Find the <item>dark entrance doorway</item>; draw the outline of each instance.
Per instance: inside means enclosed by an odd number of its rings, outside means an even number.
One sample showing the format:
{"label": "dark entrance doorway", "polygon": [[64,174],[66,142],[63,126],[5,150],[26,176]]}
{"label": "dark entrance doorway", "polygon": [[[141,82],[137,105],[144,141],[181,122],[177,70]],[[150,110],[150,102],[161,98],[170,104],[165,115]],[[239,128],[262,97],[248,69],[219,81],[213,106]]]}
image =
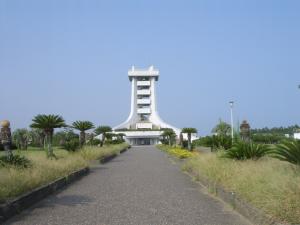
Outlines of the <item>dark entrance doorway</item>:
{"label": "dark entrance doorway", "polygon": [[151,143],[150,142],[150,138],[141,138],[137,139],[137,144],[140,145],[150,145]]}

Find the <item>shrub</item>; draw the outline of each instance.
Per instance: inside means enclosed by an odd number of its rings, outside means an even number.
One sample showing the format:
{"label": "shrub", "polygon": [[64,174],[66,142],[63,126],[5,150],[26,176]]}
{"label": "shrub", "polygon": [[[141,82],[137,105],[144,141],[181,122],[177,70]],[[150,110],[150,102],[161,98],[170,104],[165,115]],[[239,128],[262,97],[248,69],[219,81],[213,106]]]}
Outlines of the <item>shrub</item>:
{"label": "shrub", "polygon": [[285,141],[281,144],[277,145],[276,148],[271,152],[273,153],[272,156],[280,160],[289,162],[293,164],[300,165],[300,141],[299,141],[293,140],[295,141]]}
{"label": "shrub", "polygon": [[98,139],[94,139],[90,142],[91,144],[91,145],[95,146],[100,145],[101,141]]}
{"label": "shrub", "polygon": [[226,150],[232,147],[232,139],[230,136],[218,135],[212,135],[214,136],[209,136],[203,137],[193,142],[195,145],[200,146],[210,147],[212,151],[219,150],[217,149],[222,149]]}
{"label": "shrub", "polygon": [[[17,147],[13,142],[10,147],[12,151],[13,150],[16,150],[17,148]],[[4,151],[4,148],[2,144],[0,142],[0,151]]]}
{"label": "shrub", "polygon": [[162,150],[168,153],[169,154],[174,156],[180,159],[190,158],[191,157],[195,155],[191,152],[185,149],[184,149],[177,147],[172,147],[165,145],[158,145],[157,147]]}
{"label": "shrub", "polygon": [[210,136],[204,136],[206,137],[202,137],[198,139],[193,141],[193,143],[195,146],[199,146],[210,147],[212,146],[212,137]]}
{"label": "shrub", "polygon": [[189,148],[188,147],[188,141],[187,140],[183,140],[182,143],[182,147],[185,149]]}
{"label": "shrub", "polygon": [[62,149],[66,149],[65,150],[74,152],[79,148],[80,144],[78,139],[73,139],[69,141],[67,141],[65,142],[62,147],[64,148]]}
{"label": "shrub", "polygon": [[110,139],[106,140],[106,144],[120,144],[125,142],[125,141],[120,139],[110,140],[108,140]]}
{"label": "shrub", "polygon": [[29,160],[23,156],[17,155],[13,155],[9,157],[5,156],[1,156],[0,159],[0,166],[2,167],[13,166],[23,168],[27,168],[31,166],[31,164],[30,160]]}
{"label": "shrub", "polygon": [[287,139],[284,135],[268,133],[266,134],[261,134],[257,133],[259,134],[254,134],[251,136],[251,140],[256,143],[271,144],[277,144],[286,139]]}
{"label": "shrub", "polygon": [[242,160],[251,159],[255,160],[264,156],[268,153],[270,152],[270,150],[269,146],[265,145],[252,143],[242,142],[236,142],[233,146],[233,147],[227,150],[223,155],[224,157],[233,159]]}

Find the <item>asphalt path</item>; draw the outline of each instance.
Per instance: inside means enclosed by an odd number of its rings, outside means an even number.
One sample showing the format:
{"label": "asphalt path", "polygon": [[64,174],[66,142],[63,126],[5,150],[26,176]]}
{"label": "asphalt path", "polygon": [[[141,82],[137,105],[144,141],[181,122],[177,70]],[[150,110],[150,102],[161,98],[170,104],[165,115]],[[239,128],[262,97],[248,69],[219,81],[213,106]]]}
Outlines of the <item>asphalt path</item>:
{"label": "asphalt path", "polygon": [[26,225],[127,225],[159,225],[166,224],[175,225],[179,224],[186,225],[191,225],[206,224],[215,225],[219,224],[238,225],[250,224],[248,221],[235,212],[228,206],[204,191],[199,184],[193,182],[191,178],[182,172],[179,165],[174,162],[164,153],[151,146],[145,147],[135,147],[106,164],[93,167],[90,174],[83,178],[56,194],[50,196],[6,222],[5,224]]}

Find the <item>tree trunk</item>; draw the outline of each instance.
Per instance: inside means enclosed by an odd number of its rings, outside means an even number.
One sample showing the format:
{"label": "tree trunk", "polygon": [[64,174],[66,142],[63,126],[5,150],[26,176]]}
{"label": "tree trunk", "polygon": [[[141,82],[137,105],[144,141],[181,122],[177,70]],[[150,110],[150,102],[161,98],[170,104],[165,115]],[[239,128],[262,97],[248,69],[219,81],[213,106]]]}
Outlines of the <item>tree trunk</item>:
{"label": "tree trunk", "polygon": [[10,144],[8,143],[4,144],[3,145],[4,149],[6,153],[7,158],[10,159],[13,155]]}
{"label": "tree trunk", "polygon": [[86,132],[82,131],[80,133],[80,147],[82,148],[85,143],[85,133]]}
{"label": "tree trunk", "polygon": [[191,133],[188,133],[188,148],[190,152],[192,150],[191,141]]}
{"label": "tree trunk", "polygon": [[182,149],[184,148],[183,141],[183,135],[184,134],[180,133],[180,145]]}
{"label": "tree trunk", "polygon": [[55,154],[54,156],[52,145],[53,131],[47,131],[46,134],[47,150],[47,157],[51,158],[54,157],[55,159]]}
{"label": "tree trunk", "polygon": [[53,131],[51,131],[50,136],[50,142],[49,140],[50,146],[50,155],[51,157],[55,157],[54,153],[53,152],[52,143],[53,135]]}
{"label": "tree trunk", "polygon": [[105,138],[105,133],[102,133],[102,140],[100,144],[100,146],[101,148],[104,144]]}
{"label": "tree trunk", "polygon": [[171,136],[169,136],[169,146],[172,146],[172,143]]}

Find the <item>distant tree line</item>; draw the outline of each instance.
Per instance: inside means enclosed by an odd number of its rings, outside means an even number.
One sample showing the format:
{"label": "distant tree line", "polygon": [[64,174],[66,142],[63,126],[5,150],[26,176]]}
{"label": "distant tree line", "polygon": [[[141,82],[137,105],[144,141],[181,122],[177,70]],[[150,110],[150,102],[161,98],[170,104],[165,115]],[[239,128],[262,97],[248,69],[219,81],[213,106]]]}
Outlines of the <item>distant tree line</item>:
{"label": "distant tree line", "polygon": [[254,134],[272,134],[283,135],[287,134],[292,135],[297,132],[300,132],[300,126],[298,125],[291,125],[293,126],[283,127],[278,127],[268,128],[268,127],[257,129],[251,129],[251,133]]}

